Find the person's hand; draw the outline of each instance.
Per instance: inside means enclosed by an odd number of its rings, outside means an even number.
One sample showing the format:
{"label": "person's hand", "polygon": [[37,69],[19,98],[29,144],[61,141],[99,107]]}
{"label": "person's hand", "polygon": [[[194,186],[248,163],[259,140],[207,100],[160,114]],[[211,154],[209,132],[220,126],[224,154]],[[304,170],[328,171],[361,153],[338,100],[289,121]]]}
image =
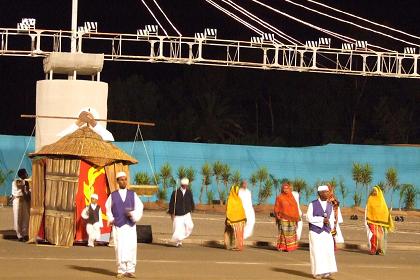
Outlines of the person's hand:
{"label": "person's hand", "polygon": [[107,224],[107,226],[110,226],[108,227],[113,226],[113,221],[108,221]]}
{"label": "person's hand", "polygon": [[86,121],[91,127],[95,127],[97,123],[95,119],[91,113],[89,111],[86,116]]}
{"label": "person's hand", "polygon": [[79,115],[78,119],[76,121],[76,125],[79,126],[79,127],[88,122],[88,120],[87,116],[88,112],[84,111],[82,111]]}
{"label": "person's hand", "polygon": [[328,225],[329,223],[329,222],[328,218],[324,218],[323,223]]}

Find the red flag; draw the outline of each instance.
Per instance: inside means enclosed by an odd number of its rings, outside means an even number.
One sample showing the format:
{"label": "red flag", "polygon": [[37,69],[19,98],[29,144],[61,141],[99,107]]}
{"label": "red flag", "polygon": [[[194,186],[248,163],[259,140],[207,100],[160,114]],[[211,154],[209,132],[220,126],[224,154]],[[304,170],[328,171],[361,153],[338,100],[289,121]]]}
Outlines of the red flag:
{"label": "red flag", "polygon": [[75,241],[85,241],[88,237],[86,231],[86,222],[81,217],[81,212],[86,206],[90,204],[90,196],[94,193],[98,195],[98,205],[100,206],[102,214],[103,227],[101,230],[101,234],[109,234],[112,228],[107,226],[107,221],[105,203],[108,197],[108,192],[105,170],[103,167],[95,167],[86,162],[82,161],[81,160],[78,190],[76,196],[76,232]]}

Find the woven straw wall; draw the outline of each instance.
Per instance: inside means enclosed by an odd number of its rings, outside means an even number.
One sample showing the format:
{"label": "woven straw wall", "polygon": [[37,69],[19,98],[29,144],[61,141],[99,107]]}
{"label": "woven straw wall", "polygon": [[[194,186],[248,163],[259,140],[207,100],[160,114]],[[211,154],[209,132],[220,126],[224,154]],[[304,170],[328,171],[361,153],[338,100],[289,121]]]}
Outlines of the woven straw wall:
{"label": "woven straw wall", "polygon": [[45,175],[45,238],[52,244],[64,246],[70,246],[73,244],[75,232],[75,210],[75,198],[78,187],[79,174],[80,170],[80,159],[47,159]]}

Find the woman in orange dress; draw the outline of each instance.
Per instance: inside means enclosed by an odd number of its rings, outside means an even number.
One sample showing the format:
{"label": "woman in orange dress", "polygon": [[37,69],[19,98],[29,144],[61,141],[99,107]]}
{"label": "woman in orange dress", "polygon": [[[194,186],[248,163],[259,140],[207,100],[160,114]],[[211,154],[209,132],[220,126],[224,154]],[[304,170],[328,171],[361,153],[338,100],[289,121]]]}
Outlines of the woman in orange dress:
{"label": "woman in orange dress", "polygon": [[297,224],[300,219],[299,213],[298,206],[294,197],[292,193],[290,185],[287,183],[282,184],[282,190],[276,199],[274,210],[278,227],[277,249],[281,251],[285,251],[287,252],[295,250],[298,248],[297,228]]}

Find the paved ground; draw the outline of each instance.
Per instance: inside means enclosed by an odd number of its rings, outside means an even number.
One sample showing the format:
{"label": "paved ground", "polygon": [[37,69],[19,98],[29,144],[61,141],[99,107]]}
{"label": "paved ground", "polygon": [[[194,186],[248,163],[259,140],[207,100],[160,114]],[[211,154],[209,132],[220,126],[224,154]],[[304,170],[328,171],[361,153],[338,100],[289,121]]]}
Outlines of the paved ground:
{"label": "paved ground", "polygon": [[[258,243],[266,245],[275,241],[276,228],[271,218],[266,215],[257,215],[257,222],[254,235],[243,252],[226,251],[219,246],[223,235],[223,215],[195,213],[193,217],[195,228],[193,234],[180,249],[167,244],[171,231],[170,218],[161,211],[146,211],[141,224],[152,224],[154,244],[138,244],[138,256],[137,279],[310,279],[309,253],[305,247],[307,232],[305,227],[301,250],[289,253],[277,252],[269,246],[254,246]],[[115,257],[113,248],[103,246],[92,248],[77,246],[68,248],[40,245],[31,245],[18,242],[14,239],[0,239],[0,279],[113,279],[115,275]],[[420,218],[414,218],[398,224],[398,231],[389,237],[389,250],[387,256],[372,256],[366,253],[366,236],[361,221],[351,221],[346,218],[342,228],[346,241],[346,246],[337,252],[338,272],[335,278],[344,280],[363,279],[369,280],[404,279],[417,279],[420,274]],[[7,238],[12,226],[10,208],[0,208],[0,235]]]}

